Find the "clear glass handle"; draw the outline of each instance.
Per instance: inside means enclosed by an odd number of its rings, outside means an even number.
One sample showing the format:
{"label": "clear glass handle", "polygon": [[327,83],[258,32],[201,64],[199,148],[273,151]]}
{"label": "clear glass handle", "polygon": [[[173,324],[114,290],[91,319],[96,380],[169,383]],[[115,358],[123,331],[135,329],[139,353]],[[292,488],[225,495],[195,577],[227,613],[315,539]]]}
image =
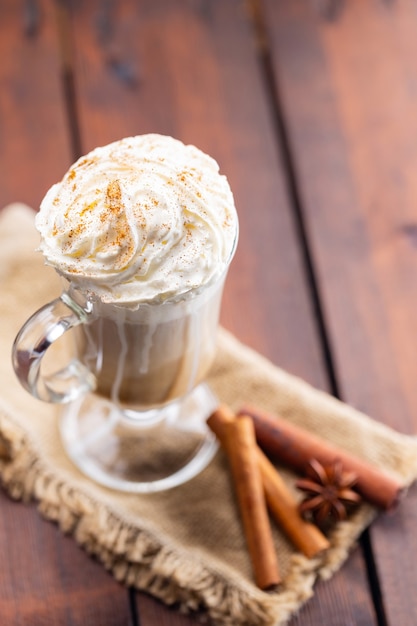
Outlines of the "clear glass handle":
{"label": "clear glass handle", "polygon": [[61,403],[66,403],[95,388],[95,377],[81,362],[75,359],[62,369],[48,376],[42,375],[41,369],[42,361],[49,347],[68,330],[80,324],[86,323],[91,312],[91,306],[88,302],[86,308],[80,307],[65,291],[59,298],[44,306],[30,317],[19,332],[14,343],[12,353],[13,366],[19,380],[25,389],[35,397],[46,402]]}

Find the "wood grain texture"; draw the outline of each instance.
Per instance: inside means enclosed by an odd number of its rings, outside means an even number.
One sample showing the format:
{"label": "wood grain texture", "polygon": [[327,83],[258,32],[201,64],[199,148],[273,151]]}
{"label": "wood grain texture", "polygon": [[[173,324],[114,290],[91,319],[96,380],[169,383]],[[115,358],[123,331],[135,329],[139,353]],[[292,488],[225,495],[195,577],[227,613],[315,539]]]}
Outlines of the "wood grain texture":
{"label": "wood grain texture", "polygon": [[76,624],[93,624],[99,626],[118,626],[131,623],[127,593],[105,572],[100,564],[87,557],[71,538],[63,536],[57,526],[42,520],[34,507],[14,502],[0,491],[0,558],[3,565],[0,576],[0,623],[5,626],[15,626],[22,624],[33,626],[64,626]]}
{"label": "wood grain texture", "polygon": [[[417,432],[417,395],[415,391],[417,359],[414,341],[417,260],[415,243],[417,194],[415,173],[417,169],[416,67],[417,17],[413,2],[372,3],[355,0],[346,4],[334,21],[325,20],[314,11],[313,3],[264,0],[265,22],[302,200],[308,235],[340,390],[343,399],[402,432]],[[417,541],[412,522],[417,514],[417,490],[413,488],[394,516],[383,516],[373,525],[371,538],[382,589],[387,623],[398,626],[417,622],[417,600],[413,589],[416,572]]]}
{"label": "wood grain texture", "polygon": [[336,626],[370,626],[377,623],[373,610],[370,605],[368,591],[363,575],[363,557],[361,551],[358,547],[350,554],[348,566],[344,566],[330,581],[318,582],[316,589],[316,593],[312,601],[309,601],[291,621],[289,626],[303,626],[308,623],[317,626],[327,625]]}
{"label": "wood grain texture", "polygon": [[[258,60],[255,39],[247,6],[239,0],[227,0],[221,3],[149,0],[138,5],[132,1],[115,6],[111,15],[103,16],[101,2],[77,4],[70,16],[73,38],[73,63],[83,151],[126,135],[148,132],[168,133],[195,144],[215,157],[228,177],[235,195],[241,222],[240,242],[226,288],[222,321],[241,339],[284,367],[322,388],[327,384],[292,213],[275,131],[272,111]],[[321,616],[338,611],[338,623],[375,623],[361,552],[357,552],[344,568],[343,573],[324,585],[297,619],[305,625],[321,623]],[[142,626],[158,623],[176,623],[171,612],[138,593],[138,610]],[[340,600],[349,598],[352,579],[360,598],[355,606]],[[96,27],[104,22],[112,26],[104,32]]]}
{"label": "wood grain texture", "polygon": [[176,607],[168,607],[162,604],[149,595],[142,593],[138,593],[137,596],[138,601],[140,622],[139,626],[196,626],[198,623],[194,617],[189,615],[185,615],[177,611]]}
{"label": "wood grain texture", "polygon": [[60,79],[60,67],[53,4],[45,0],[38,3],[40,12],[39,21],[35,21],[36,29],[30,36],[27,32],[27,22],[22,4],[7,0],[1,4],[0,72],[0,208],[9,202],[23,201],[37,208],[48,187],[61,177],[71,161],[66,126],[65,107]]}
{"label": "wood grain texture", "polygon": [[[0,68],[0,208],[9,202],[21,200],[36,208],[49,186],[61,178],[71,161],[69,137],[62,89],[54,7],[50,1],[37,2],[40,13],[32,17],[28,27],[23,4],[9,0],[1,2]],[[90,624],[106,626],[129,624],[130,614],[127,592],[95,562],[79,549],[74,541],[66,537],[54,526],[44,521],[33,506],[13,502],[0,492],[0,623],[4,626],[16,626],[22,624],[49,626],[77,624]]]}

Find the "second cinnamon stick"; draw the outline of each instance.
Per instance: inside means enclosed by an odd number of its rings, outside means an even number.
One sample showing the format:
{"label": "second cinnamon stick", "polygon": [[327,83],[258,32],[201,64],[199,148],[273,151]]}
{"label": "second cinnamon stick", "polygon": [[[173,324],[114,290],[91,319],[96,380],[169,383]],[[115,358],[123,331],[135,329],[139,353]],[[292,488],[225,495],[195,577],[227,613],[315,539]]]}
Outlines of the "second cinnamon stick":
{"label": "second cinnamon stick", "polygon": [[276,415],[273,415],[252,406],[245,406],[239,411],[239,415],[247,415],[253,418],[257,441],[261,448],[278,461],[299,472],[304,472],[309,461],[314,458],[323,465],[329,465],[337,459],[341,461],[345,470],[354,473],[358,478],[355,488],[365,500],[376,506],[387,510],[393,508],[397,503],[403,487],[397,479],[367,462],[337,447],[315,435],[299,427]]}

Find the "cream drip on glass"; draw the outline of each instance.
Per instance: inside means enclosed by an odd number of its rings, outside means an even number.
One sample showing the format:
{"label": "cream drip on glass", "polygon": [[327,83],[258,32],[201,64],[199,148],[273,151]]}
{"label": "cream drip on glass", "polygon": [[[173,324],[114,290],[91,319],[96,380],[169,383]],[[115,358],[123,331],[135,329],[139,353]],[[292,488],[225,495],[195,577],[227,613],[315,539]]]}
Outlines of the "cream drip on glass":
{"label": "cream drip on glass", "polygon": [[198,149],[167,136],[151,134],[127,138],[96,149],[79,159],[69,170],[60,182],[52,186],[42,202],[35,224],[41,235],[41,249],[47,262],[83,292],[99,298],[103,302],[118,304],[133,309],[142,304],[183,299],[217,280],[227,268],[236,243],[237,219],[233,196],[225,176],[221,175],[216,161]]}

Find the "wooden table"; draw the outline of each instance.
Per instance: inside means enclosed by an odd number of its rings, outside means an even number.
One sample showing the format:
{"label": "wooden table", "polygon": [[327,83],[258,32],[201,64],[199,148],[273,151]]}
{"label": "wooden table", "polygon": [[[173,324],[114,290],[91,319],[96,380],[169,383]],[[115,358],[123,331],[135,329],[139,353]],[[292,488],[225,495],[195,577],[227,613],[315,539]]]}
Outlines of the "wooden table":
{"label": "wooden table", "polygon": [[[283,367],[402,432],[417,432],[417,13],[413,0],[351,0],[345,3],[329,0],[141,0],[69,2],[62,0],[3,0],[0,4],[0,206],[19,199],[37,208],[45,192],[80,154],[123,136],[152,132],[168,133],[202,148],[218,160],[234,191],[241,222],[240,242],[225,293],[222,322],[242,340]],[[33,506],[12,502],[2,493],[0,523],[0,624],[5,625],[192,625],[198,621],[178,615],[142,593],[124,589],[52,524],[43,520]],[[394,514],[380,516],[338,574],[322,585],[291,625],[351,625],[409,626],[417,623],[417,488],[411,488],[407,499]]]}

